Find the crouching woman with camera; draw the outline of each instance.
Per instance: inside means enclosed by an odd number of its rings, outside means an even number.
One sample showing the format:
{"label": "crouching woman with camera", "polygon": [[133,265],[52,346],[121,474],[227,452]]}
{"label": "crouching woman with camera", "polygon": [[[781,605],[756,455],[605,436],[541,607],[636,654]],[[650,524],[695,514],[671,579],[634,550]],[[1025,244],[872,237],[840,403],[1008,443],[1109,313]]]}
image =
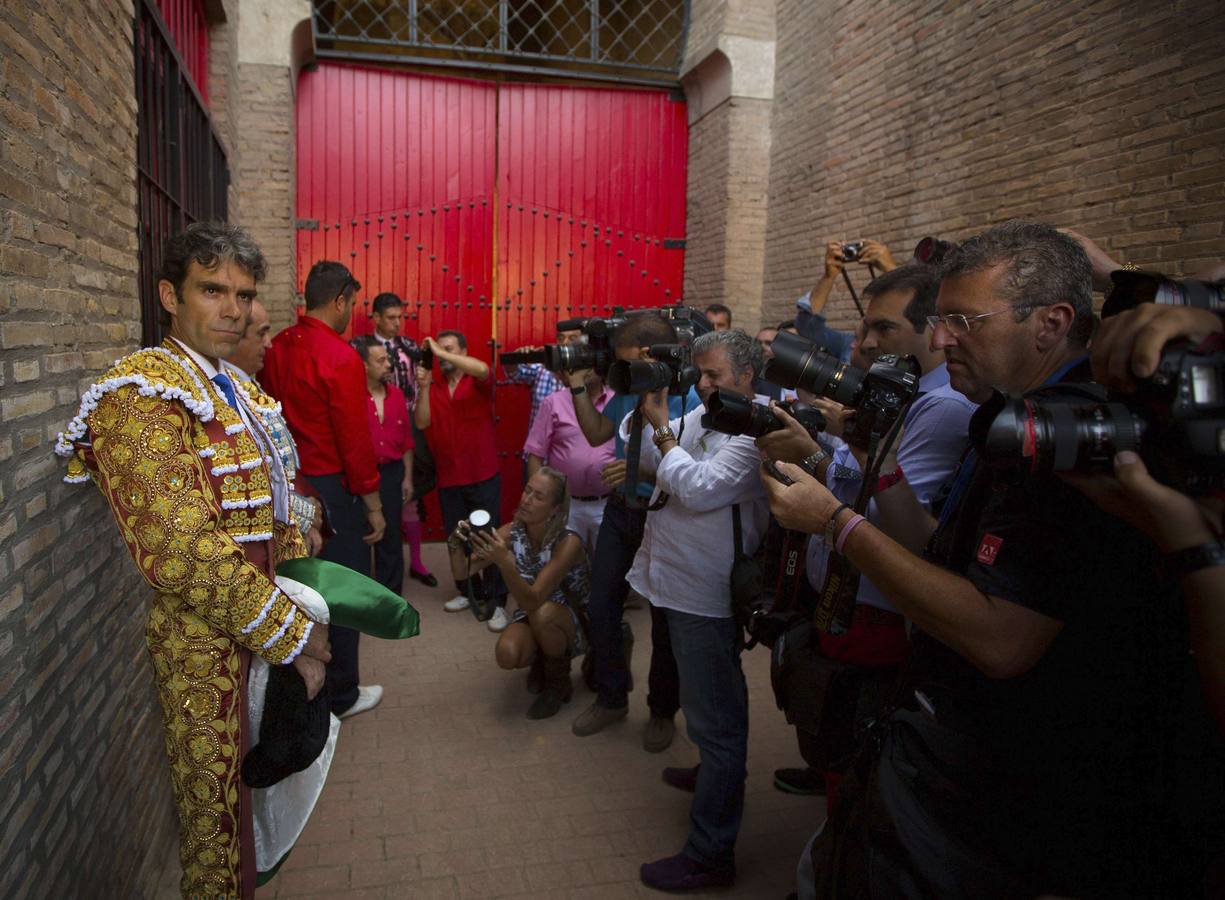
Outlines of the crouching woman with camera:
{"label": "crouching woman with camera", "polygon": [[571,697],[570,660],[584,652],[585,644],[581,615],[590,585],[590,569],[582,541],[576,533],[566,528],[569,511],[569,496],[565,475],[544,465],[527,482],[512,521],[496,530],[479,530],[462,520],[448,541],[453,576],[461,581],[496,566],[518,606],[494,647],[498,665],[505,670],[530,667],[528,690],[539,695],[526,714],[529,718],[542,719],[554,716]]}

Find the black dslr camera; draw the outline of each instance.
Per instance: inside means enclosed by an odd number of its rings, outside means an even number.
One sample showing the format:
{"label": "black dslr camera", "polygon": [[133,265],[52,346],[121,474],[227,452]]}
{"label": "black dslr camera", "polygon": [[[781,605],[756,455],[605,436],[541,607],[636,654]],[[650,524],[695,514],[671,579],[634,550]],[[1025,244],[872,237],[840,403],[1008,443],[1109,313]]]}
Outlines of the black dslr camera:
{"label": "black dslr camera", "polygon": [[[773,413],[769,406],[757,403],[742,395],[720,389],[714,392],[706,401],[706,412],[700,421],[704,428],[730,435],[747,435],[755,439],[784,427],[783,423]],[[825,429],[825,419],[819,410],[797,401],[793,402],[779,401],[777,405],[797,420],[813,437]]]}
{"label": "black dslr camera", "polygon": [[676,343],[650,345],[651,360],[616,361],[611,364],[606,379],[607,384],[614,392],[624,394],[640,394],[667,388],[671,395],[683,395],[699,381],[700,374],[692,363],[692,345],[695,338],[713,329],[704,314],[684,306],[676,305],[630,312],[629,316],[656,315],[670,321],[678,338]]}
{"label": "black dslr camera", "polygon": [[1185,306],[1214,310],[1225,309],[1225,284],[1191,279],[1175,280],[1159,273],[1123,270],[1111,272],[1112,288],[1102,308],[1102,317],[1105,318],[1147,302],[1166,305]]}
{"label": "black dslr camera", "polygon": [[919,377],[917,361],[910,357],[900,358],[891,354],[880,355],[867,371],[846,364],[808,340],[784,332],[777,336],[772,345],[774,356],[767,362],[764,375],[767,381],[788,388],[801,388],[833,400],[855,411],[844,439],[850,444],[868,450],[873,433],[882,436],[897,421],[917,394]]}
{"label": "black dslr camera", "polygon": [[1037,475],[1063,471],[1111,471],[1114,454],[1126,450],[1137,452],[1158,480],[1191,495],[1203,495],[1225,488],[1225,351],[1201,351],[1184,342],[1166,346],[1156,370],[1126,402],[1112,401],[1099,385],[1076,385],[1084,400],[1009,397],[998,393],[975,413],[970,426],[970,439],[982,458],[995,465],[1020,467]]}
{"label": "black dslr camera", "polygon": [[538,363],[555,372],[571,372],[592,368],[601,378],[605,378],[615,357],[612,348],[612,335],[615,329],[626,320],[622,307],[614,307],[614,316],[607,318],[584,318],[559,321],[556,326],[557,331],[579,330],[583,332],[585,342],[562,345],[547,345],[537,351],[519,351],[503,353],[499,358],[502,365],[514,365]]}
{"label": "black dslr camera", "polygon": [[607,377],[607,384],[616,394],[642,394],[666,388],[671,395],[683,395],[699,381],[700,374],[692,364],[690,347],[682,344],[651,345],[650,350],[653,360],[616,361],[611,364]]}

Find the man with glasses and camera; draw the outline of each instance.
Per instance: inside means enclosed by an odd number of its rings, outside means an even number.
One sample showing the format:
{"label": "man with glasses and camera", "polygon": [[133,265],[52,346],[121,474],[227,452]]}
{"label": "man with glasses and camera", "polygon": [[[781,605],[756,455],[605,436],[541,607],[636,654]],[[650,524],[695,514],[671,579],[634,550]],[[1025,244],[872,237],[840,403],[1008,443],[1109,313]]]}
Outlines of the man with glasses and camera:
{"label": "man with glasses and camera", "polygon": [[[842,554],[913,624],[911,654],[901,685],[844,781],[833,817],[814,841],[803,896],[857,893],[876,896],[1202,896],[1205,826],[1218,811],[1197,795],[1178,793],[1180,764],[1199,753],[1205,710],[1190,678],[1185,627],[1174,585],[1163,577],[1156,550],[1142,533],[1103,512],[1058,478],[1031,474],[1027,467],[989,465],[975,448],[961,462],[923,558],[844,507],[827,488],[797,465],[778,464],[791,485],[768,479],[772,511],[784,526],[817,534],[829,527]],[[998,390],[1046,401],[1080,397],[1090,376],[1085,347],[1093,329],[1090,264],[1077,242],[1045,225],[1009,221],[971,239],[945,257],[932,344],[946,355],[951,386],[981,404]]]}
{"label": "man with glasses and camera", "polygon": [[[942,352],[931,348],[932,330],[928,321],[935,308],[940,281],[938,269],[912,262],[879,276],[864,289],[866,307],[856,359],[869,366],[882,354],[914,357],[920,366],[919,394],[906,415],[902,434],[880,471],[875,493],[866,510],[867,519],[916,552],[925,544],[936,524],[930,512],[934,498],[951,477],[967,445],[967,426],[976,405],[951,387]],[[828,692],[816,732],[801,726],[807,717],[796,717],[798,741],[808,768],[786,768],[775,771],[775,786],[785,792],[801,794],[825,793],[825,773],[841,771],[854,747],[855,722],[875,713],[909,648],[903,617],[868,578],[860,582],[852,626],[845,635],[819,635],[819,652],[837,672],[838,689]],[[853,506],[863,484],[865,451],[841,442],[828,456],[800,423],[777,407],[775,413],[786,427],[757,439],[758,447],[772,459],[798,463],[820,478],[841,502]],[[806,568],[809,585],[819,594],[824,585],[831,548],[819,532],[809,539]],[[842,410],[826,417],[829,424],[844,417]],[[815,401],[828,412],[832,401]]]}
{"label": "man with glasses and camera", "polygon": [[[758,471],[759,454],[749,435],[731,436],[702,426],[705,405],[677,418],[669,409],[667,391],[657,391],[643,397],[643,459],[656,470],[655,510],[648,514],[641,543],[628,576],[629,584],[665,615],[679,674],[680,704],[685,714],[689,736],[700,752],[700,766],[664,769],[665,783],[694,793],[689,836],[682,853],[641,866],[640,878],[646,885],[663,890],[690,890],[731,884],[735,881],[734,849],[743,810],[748,728],[747,690],[740,662],[741,631],[732,613],[730,580],[739,537],[741,554],[752,557],[765,532],[768,514]],[[696,388],[704,405],[717,389],[753,399],[752,383],[761,368],[762,354],[754,339],[740,330],[713,331],[697,337],[692,348],[693,364],[701,374]],[[628,422],[620,428],[623,439],[628,436]]]}

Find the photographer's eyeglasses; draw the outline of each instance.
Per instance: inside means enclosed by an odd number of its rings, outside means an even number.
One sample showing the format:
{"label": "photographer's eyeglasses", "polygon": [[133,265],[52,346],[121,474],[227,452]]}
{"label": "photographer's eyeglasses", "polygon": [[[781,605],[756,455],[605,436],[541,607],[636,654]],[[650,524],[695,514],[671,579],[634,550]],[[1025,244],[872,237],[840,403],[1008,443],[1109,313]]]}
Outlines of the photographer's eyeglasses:
{"label": "photographer's eyeglasses", "polygon": [[971,323],[1005,312],[1016,312],[1023,311],[1028,307],[1011,307],[1003,309],[971,316],[956,313],[944,315],[930,315],[925,318],[927,322],[934,332],[942,323],[954,336],[968,335],[972,330]]}

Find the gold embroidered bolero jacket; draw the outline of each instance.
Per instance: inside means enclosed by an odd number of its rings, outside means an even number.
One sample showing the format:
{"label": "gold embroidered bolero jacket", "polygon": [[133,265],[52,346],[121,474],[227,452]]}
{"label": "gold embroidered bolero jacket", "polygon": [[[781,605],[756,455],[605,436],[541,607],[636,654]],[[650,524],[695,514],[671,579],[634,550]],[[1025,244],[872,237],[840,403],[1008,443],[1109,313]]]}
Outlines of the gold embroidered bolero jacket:
{"label": "gold embroidered bolero jacket", "polygon": [[[185,601],[207,624],[273,664],[290,662],[307,642],[313,623],[277,588],[271,578],[272,567],[252,560],[263,557],[274,562],[306,554],[300,535],[292,523],[275,522],[268,465],[249,429],[198,367],[168,340],[162,347],[141,350],[121,360],[84,394],[79,413],[57,440],[56,452],[68,459],[67,483],[94,482],[106,497],[122,535],[143,577],[160,593]],[[256,385],[235,380],[238,396],[261,421],[280,407]],[[254,552],[264,541],[268,552]]]}

